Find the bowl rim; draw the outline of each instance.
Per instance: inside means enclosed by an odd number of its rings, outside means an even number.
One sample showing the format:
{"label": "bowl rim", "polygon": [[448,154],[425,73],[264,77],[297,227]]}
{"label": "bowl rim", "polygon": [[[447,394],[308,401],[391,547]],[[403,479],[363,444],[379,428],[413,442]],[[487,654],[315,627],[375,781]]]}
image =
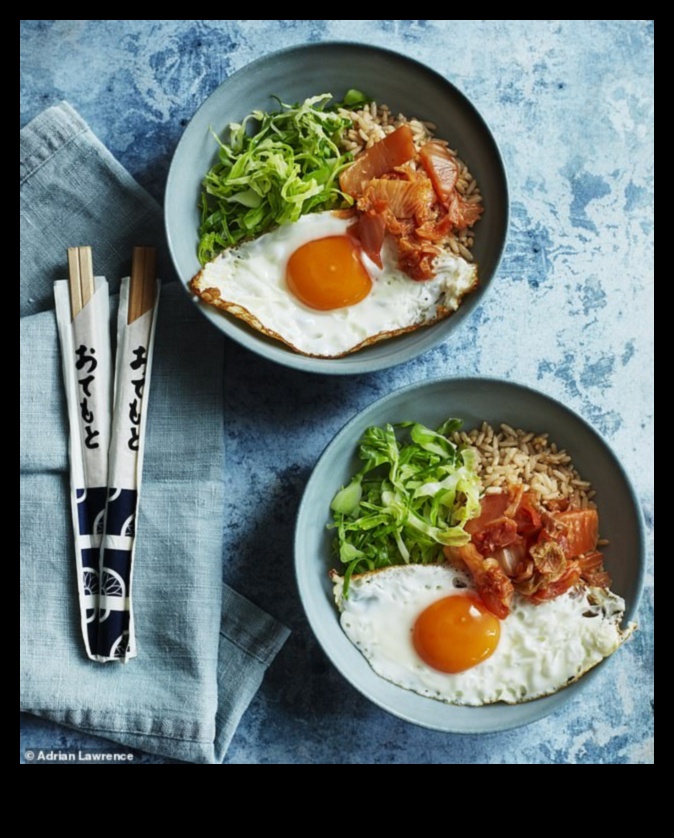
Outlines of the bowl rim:
{"label": "bowl rim", "polygon": [[301,563],[303,525],[315,486],[319,486],[320,468],[334,448],[338,447],[357,428],[363,429],[365,416],[410,393],[450,382],[458,386],[472,386],[476,383],[512,387],[514,391],[525,391],[550,403],[570,421],[578,423],[596,439],[620,474],[636,516],[639,562],[634,585],[634,600],[627,604],[623,618],[624,625],[636,618],[643,594],[646,568],[646,541],[643,511],[630,477],[611,445],[597,429],[580,415],[558,399],[538,389],[514,380],[485,375],[465,376],[437,376],[402,386],[372,401],[359,410],[345,423],[324,448],[315,463],[302,495],[296,518],[293,544],[295,580],[306,619],[319,646],[342,677],[370,701],[392,715],[419,726],[442,732],[463,735],[500,732],[526,726],[542,719],[573,698],[592,679],[596,677],[603,661],[584,674],[580,680],[552,694],[517,705],[488,705],[517,708],[522,707],[534,708],[527,718],[515,718],[510,722],[487,726],[465,726],[458,730],[418,719],[369,693],[366,687],[355,681],[335,657],[324,637],[318,609],[311,607],[312,566],[307,562]]}
{"label": "bowl rim", "polygon": [[[223,334],[267,360],[303,372],[333,375],[359,375],[389,369],[417,358],[448,340],[455,328],[461,328],[482,302],[482,298],[499,273],[509,235],[511,211],[510,190],[502,153],[495,136],[485,118],[465,93],[440,72],[416,59],[390,48],[351,40],[329,40],[315,43],[290,45],[267,53],[245,64],[219,83],[201,102],[186,124],[171,157],[163,203],[164,227],[171,261],[179,282],[194,305]],[[467,297],[456,312],[434,325],[415,331],[412,335],[421,335],[414,348],[406,353],[403,349],[391,354],[374,356],[365,364],[360,359],[367,356],[368,347],[340,358],[316,358],[298,353],[249,327],[245,330],[192,294],[188,286],[189,278],[184,280],[179,265],[177,234],[172,224],[172,205],[180,159],[189,142],[199,116],[213,98],[220,96],[227,86],[243,75],[256,72],[260,67],[284,57],[345,48],[383,56],[406,64],[436,84],[448,87],[453,95],[472,116],[491,144],[491,156],[503,194],[503,217],[501,241],[494,253],[493,267],[486,284],[482,283]],[[384,343],[400,342],[402,348],[407,334],[383,341]]]}

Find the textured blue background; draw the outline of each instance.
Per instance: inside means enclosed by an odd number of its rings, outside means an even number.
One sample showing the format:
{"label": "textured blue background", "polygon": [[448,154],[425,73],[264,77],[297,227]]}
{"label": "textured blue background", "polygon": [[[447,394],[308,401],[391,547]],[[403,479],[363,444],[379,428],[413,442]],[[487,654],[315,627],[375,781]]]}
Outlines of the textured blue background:
{"label": "textured blue background", "polygon": [[[287,624],[293,631],[236,732],[225,761],[234,764],[649,764],[653,762],[653,611],[652,588],[653,456],[653,20],[403,21],[285,21],[25,20],[21,22],[21,126],[48,106],[66,98],[134,177],[161,202],[171,156],[182,131],[200,103],[225,77],[266,52],[294,44],[325,40],[356,40],[388,47],[420,60],[446,76],[474,102],[494,133],[504,157],[512,199],[511,229],[498,283],[454,340],[407,364],[377,375],[326,379],[279,368],[227,341],[225,428],[230,488],[224,523],[227,582]],[[308,628],[296,592],[292,562],[292,530],[298,502],[314,462],[334,433],[357,411],[377,397],[410,382],[452,373],[495,375],[533,385],[579,412],[607,438],[622,460],[641,501],[649,537],[649,563],[637,634],[580,696],[556,714],[526,728],[487,736],[454,736],[421,729],[385,714],[353,690],[327,661]],[[37,719],[22,717],[22,748],[95,747],[95,740]],[[138,754],[134,764],[170,762]]]}

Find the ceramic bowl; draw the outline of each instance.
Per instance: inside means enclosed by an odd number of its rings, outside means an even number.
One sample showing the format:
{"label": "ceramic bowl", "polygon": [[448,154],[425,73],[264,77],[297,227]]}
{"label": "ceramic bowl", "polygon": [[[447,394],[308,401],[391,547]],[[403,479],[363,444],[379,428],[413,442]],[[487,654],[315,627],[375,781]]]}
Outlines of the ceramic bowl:
{"label": "ceramic bowl", "polygon": [[480,707],[454,706],[407,691],[379,677],[342,630],[327,572],[337,564],[331,550],[332,532],[328,530],[332,497],[362,465],[356,453],[359,440],[366,427],[411,420],[436,428],[450,416],[464,420],[464,430],[480,426],[485,420],[495,428],[502,424],[546,434],[569,453],[578,471],[595,488],[602,535],[611,542],[604,550],[605,566],[612,578],[611,589],[626,600],[625,624],[635,618],[641,593],[645,560],[643,526],[639,506],[628,478],[611,448],[589,424],[562,404],[530,388],[507,381],[484,378],[457,378],[427,381],[400,389],[372,404],[352,419],[334,438],[320,458],[305,489],[296,524],[295,567],[300,596],[311,628],[332,663],[355,688],[376,704],[395,715],[419,725],[438,730],[461,733],[494,732],[534,722],[576,697],[593,678],[602,677],[614,662],[613,656],[603,661],[575,683],[550,696],[515,705],[496,704]]}
{"label": "ceramic bowl", "polygon": [[452,316],[430,327],[373,345],[340,359],[319,359],[303,356],[247,326],[244,322],[192,298],[213,326],[257,354],[288,367],[325,374],[358,374],[384,369],[412,359],[447,340],[472,313],[493,284],[506,239],[508,220],[508,198],[505,172],[496,141],[474,105],[450,81],[429,68],[405,56],[380,48],[355,43],[323,43],[291,48],[265,56],[239,70],[213,91],[189,122],[176,149],[169,172],[165,202],[165,221],[170,251],[178,276],[192,297],[186,283],[200,270],[197,251],[200,216],[198,205],[203,177],[217,159],[217,145],[211,131],[221,135],[230,122],[240,122],[251,110],[277,108],[273,94],[287,102],[301,101],[309,96],[327,92],[340,99],[350,88],[357,87],[395,111],[436,123],[437,134],[457,149],[481,188],[485,212],[475,229],[474,255],[479,267],[480,285]]}

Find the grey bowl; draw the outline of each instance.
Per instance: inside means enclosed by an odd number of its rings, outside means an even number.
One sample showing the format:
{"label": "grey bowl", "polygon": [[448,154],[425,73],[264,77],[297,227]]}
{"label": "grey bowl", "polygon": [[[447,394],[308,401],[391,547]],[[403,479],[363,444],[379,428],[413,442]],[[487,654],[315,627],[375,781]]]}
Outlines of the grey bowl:
{"label": "grey bowl", "polygon": [[438,136],[446,139],[456,148],[479,183],[486,211],[476,228],[476,241],[473,251],[479,266],[480,287],[470,295],[456,313],[434,326],[375,345],[341,359],[315,359],[302,356],[246,326],[243,322],[192,299],[214,326],[244,346],[269,359],[292,368],[327,374],[352,374],[372,372],[410,360],[448,339],[452,333],[473,311],[493,282],[505,243],[508,223],[508,200],[506,178],[499,150],[486,124],[471,102],[444,77],[416,61],[384,49],[354,43],[324,43],[292,48],[265,56],[242,68],[218,87],[204,102],[189,123],[175,151],[168,177],[165,202],[165,223],[171,255],[178,275],[190,294],[187,284],[200,268],[196,255],[199,223],[198,201],[203,176],[216,160],[217,148],[210,129],[220,134],[231,121],[239,121],[253,109],[268,109],[273,106],[272,94],[287,102],[301,101],[308,96],[328,92],[339,98],[350,88],[357,87],[398,112],[436,122]]}
{"label": "grey bowl", "polygon": [[611,540],[605,551],[605,564],[612,577],[612,589],[626,600],[625,623],[635,619],[642,589],[645,558],[644,535],[640,509],[629,480],[609,445],[583,419],[555,400],[525,386],[489,378],[436,379],[403,388],[375,402],[350,421],[329,444],[319,460],[306,487],[297,518],[295,538],[295,570],[300,595],[310,626],[330,660],[350,683],[374,703],[393,714],[418,725],[446,732],[469,733],[493,732],[524,725],[544,717],[578,695],[586,685],[614,662],[612,657],[605,660],[574,684],[551,696],[517,705],[495,704],[483,707],[453,706],[409,692],[380,678],[342,632],[327,572],[333,565],[330,532],[325,528],[330,520],[329,506],[334,494],[361,467],[355,451],[362,433],[368,426],[414,419],[435,428],[450,416],[463,419],[466,430],[487,421],[495,427],[502,423],[550,435],[550,439],[568,451],[581,475],[596,488],[602,535]]}

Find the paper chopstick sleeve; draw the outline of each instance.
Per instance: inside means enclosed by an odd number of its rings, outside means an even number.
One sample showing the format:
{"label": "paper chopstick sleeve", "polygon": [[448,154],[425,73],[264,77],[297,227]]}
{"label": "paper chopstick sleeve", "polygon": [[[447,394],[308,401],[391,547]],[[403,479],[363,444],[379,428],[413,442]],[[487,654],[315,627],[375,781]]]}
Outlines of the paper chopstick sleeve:
{"label": "paper chopstick sleeve", "polygon": [[81,627],[87,656],[97,660],[98,634],[98,601],[100,574],[99,560],[107,495],[108,457],[111,423],[112,384],[108,286],[105,278],[95,277],[93,296],[75,317],[71,319],[71,302],[68,280],[58,280],[54,286],[56,316],[61,348],[62,366],[69,422],[70,488]]}
{"label": "paper chopstick sleeve", "polygon": [[157,280],[153,306],[131,322],[127,323],[130,301],[129,278],[122,280],[118,320],[113,413],[108,469],[109,491],[103,541],[98,630],[98,659],[125,661],[137,655],[132,599],[133,566],[135,555],[138,511],[141,488],[146,425],[156,321],[160,285]]}

